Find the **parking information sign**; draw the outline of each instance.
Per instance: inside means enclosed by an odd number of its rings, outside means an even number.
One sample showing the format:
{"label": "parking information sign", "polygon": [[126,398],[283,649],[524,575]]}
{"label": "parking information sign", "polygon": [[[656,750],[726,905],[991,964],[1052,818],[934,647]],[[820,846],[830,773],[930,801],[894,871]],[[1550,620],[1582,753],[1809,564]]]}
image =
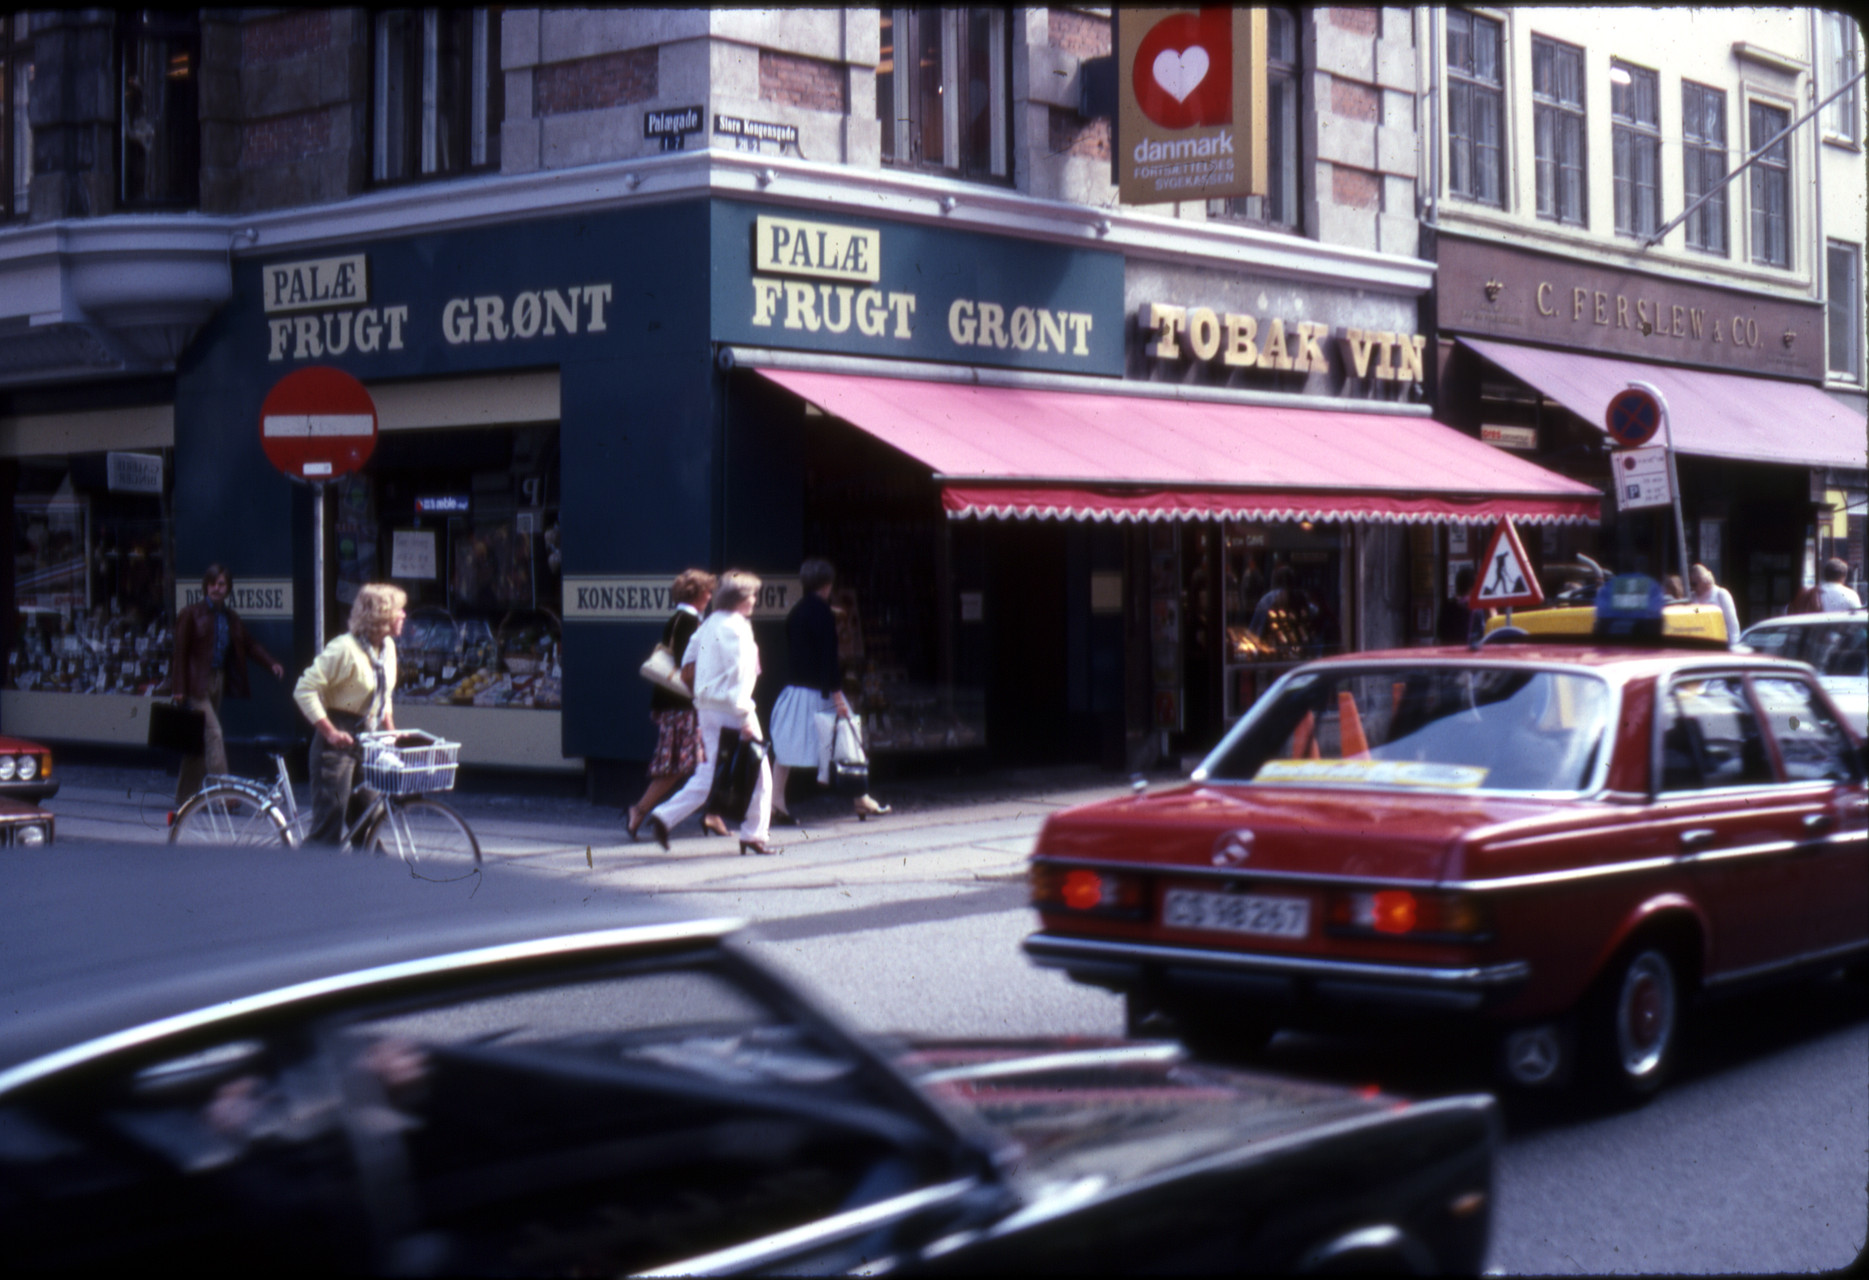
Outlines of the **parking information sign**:
{"label": "parking information sign", "polygon": [[1469,605],[1475,609],[1535,606],[1543,602],[1544,594],[1510,520],[1501,518],[1479,563],[1474,585],[1469,596]]}
{"label": "parking information sign", "polygon": [[1615,480],[1618,509],[1624,511],[1671,504],[1673,498],[1669,478],[1665,446],[1653,446],[1644,448],[1620,450],[1612,452],[1612,470]]}

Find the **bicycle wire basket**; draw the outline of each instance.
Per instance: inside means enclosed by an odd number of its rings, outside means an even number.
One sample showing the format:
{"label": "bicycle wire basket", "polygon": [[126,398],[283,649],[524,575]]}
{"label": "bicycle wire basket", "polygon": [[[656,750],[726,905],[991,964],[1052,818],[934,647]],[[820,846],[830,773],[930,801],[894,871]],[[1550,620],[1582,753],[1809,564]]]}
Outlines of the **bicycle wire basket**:
{"label": "bicycle wire basket", "polygon": [[417,731],[361,735],[363,783],[381,793],[391,795],[423,794],[450,790],[454,787],[460,745]]}

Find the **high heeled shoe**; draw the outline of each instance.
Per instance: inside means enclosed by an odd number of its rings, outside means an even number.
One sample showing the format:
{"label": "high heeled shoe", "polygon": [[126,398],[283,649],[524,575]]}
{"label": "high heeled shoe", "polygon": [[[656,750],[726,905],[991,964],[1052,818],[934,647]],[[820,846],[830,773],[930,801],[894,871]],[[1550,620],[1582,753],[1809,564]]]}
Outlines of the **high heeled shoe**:
{"label": "high heeled shoe", "polygon": [[639,831],[643,821],[643,816],[636,806],[632,805],[627,811],[626,830],[631,842],[636,842],[639,837]]}
{"label": "high heeled shoe", "polygon": [[670,848],[668,827],[652,812],[647,819],[651,832],[657,843],[665,852]]}
{"label": "high heeled shoe", "polygon": [[768,856],[780,854],[784,851],[780,846],[771,845],[763,841],[742,839],[739,843],[739,849],[741,856],[745,856],[749,851],[757,855]]}
{"label": "high heeled shoe", "polygon": [[715,814],[706,814],[703,818],[702,824],[705,831],[715,836],[724,837],[730,833],[723,818]]}
{"label": "high heeled shoe", "polygon": [[861,822],[871,816],[879,816],[888,814],[892,812],[892,807],[877,801],[866,793],[855,800],[853,804],[853,810]]}
{"label": "high heeled shoe", "polygon": [[795,816],[787,811],[775,809],[771,813],[770,822],[773,827],[797,827],[801,825]]}

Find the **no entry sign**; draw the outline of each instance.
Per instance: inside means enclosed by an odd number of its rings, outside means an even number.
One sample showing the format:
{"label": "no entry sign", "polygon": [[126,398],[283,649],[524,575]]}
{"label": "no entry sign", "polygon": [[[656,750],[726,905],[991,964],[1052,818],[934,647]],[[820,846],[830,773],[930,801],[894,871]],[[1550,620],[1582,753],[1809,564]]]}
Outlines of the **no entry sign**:
{"label": "no entry sign", "polygon": [[297,370],[281,379],[267,396],[261,408],[261,442],[268,459],[289,478],[322,482],[360,470],[372,454],[377,436],[377,414],[368,390],[353,376],[333,367],[314,366]]}

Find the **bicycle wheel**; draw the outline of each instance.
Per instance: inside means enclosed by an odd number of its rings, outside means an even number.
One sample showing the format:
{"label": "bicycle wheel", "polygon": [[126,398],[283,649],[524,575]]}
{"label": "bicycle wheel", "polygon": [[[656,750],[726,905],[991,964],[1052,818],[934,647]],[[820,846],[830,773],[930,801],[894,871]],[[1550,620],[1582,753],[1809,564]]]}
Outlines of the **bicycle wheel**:
{"label": "bicycle wheel", "polygon": [[389,802],[368,843],[381,854],[400,857],[409,865],[413,873],[428,878],[448,879],[472,873],[482,862],[477,841],[465,820],[453,808],[438,800],[420,797]]}
{"label": "bicycle wheel", "polygon": [[169,843],[174,844],[261,847],[289,846],[292,842],[285,817],[274,804],[257,798],[249,791],[234,787],[222,786],[205,789],[189,799],[176,814],[169,833]]}

